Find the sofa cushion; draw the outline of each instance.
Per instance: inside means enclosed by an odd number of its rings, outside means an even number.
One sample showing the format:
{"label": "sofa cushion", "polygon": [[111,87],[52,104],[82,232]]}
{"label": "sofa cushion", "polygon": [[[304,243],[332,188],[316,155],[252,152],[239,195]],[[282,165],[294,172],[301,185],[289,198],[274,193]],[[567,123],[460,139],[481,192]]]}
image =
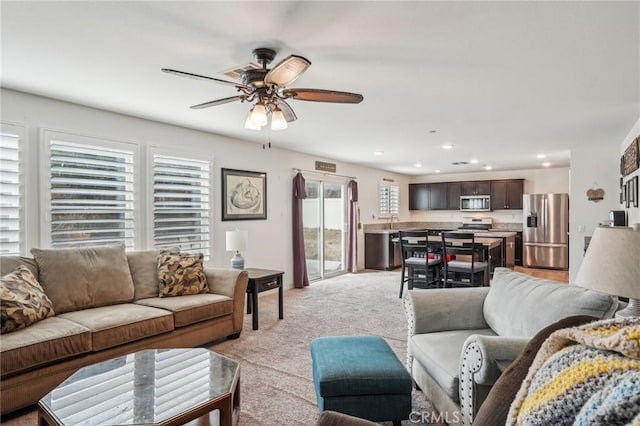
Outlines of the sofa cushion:
{"label": "sofa cushion", "polygon": [[22,264],[14,271],[1,277],[0,279],[0,333],[8,333],[28,326],[55,314],[51,300],[47,297],[42,288],[28,268]]}
{"label": "sofa cushion", "polygon": [[233,301],[230,297],[214,294],[199,294],[179,297],[168,297],[163,298],[157,297],[138,300],[133,303],[154,307],[173,312],[174,318],[174,327],[180,327],[229,314],[233,313]]}
{"label": "sofa cushion", "polygon": [[201,253],[196,254],[175,252],[162,250],[158,259],[158,273],[160,284],[159,297],[177,296],[199,294],[208,292],[208,286],[206,276],[203,269],[203,263],[204,255]]}
{"label": "sofa cushion", "polygon": [[135,251],[127,253],[127,258],[134,286],[134,300],[146,298],[157,297],[159,293],[160,284],[158,274],[158,258],[161,250],[156,250]]}
{"label": "sofa cushion", "polygon": [[[158,273],[158,259],[160,255],[161,249],[149,250],[131,251],[126,254],[134,286],[134,300],[157,297],[159,295],[160,283]],[[172,252],[179,252],[180,250],[177,246],[169,249]]]}
{"label": "sofa cushion", "polygon": [[490,327],[499,335],[503,336],[532,337],[541,329],[565,317],[577,315],[586,315],[598,318],[610,318],[618,307],[617,299],[611,296],[576,286],[533,277],[504,268],[496,268],[488,295],[485,300],[483,308],[485,318]]}
{"label": "sofa cushion", "polygon": [[58,314],[78,310],[132,301],[134,294],[134,288],[123,244],[122,245],[45,249],[31,249],[39,268],[41,285],[53,303],[55,309]]}
{"label": "sofa cushion", "polygon": [[2,335],[2,344],[0,348],[0,363],[2,376],[28,369],[41,365],[86,353],[91,351],[91,334],[89,329],[77,323],[58,317],[50,317],[27,328],[11,333]]}
{"label": "sofa cushion", "polygon": [[490,329],[472,329],[438,332],[413,335],[409,343],[409,348],[412,355],[448,395],[455,402],[459,402],[459,368],[462,349],[464,343],[469,336],[477,334],[482,335],[492,336],[496,334]]}
{"label": "sofa cushion", "polygon": [[17,256],[0,256],[0,276],[5,275],[17,269],[18,266],[23,265],[27,267],[34,276],[39,282],[39,273],[38,266],[35,259],[27,257]]}
{"label": "sofa cushion", "polygon": [[109,306],[101,307],[65,313],[59,316],[88,328],[91,332],[91,347],[94,352],[115,346],[127,343],[173,330],[173,314],[168,311],[135,304],[120,304]]}

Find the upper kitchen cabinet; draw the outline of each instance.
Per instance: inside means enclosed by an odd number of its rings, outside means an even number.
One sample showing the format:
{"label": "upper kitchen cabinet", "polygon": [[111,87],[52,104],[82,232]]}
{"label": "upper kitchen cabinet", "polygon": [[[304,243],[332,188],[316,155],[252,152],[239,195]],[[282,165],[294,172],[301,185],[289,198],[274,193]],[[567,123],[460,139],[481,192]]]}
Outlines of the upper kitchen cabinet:
{"label": "upper kitchen cabinet", "polygon": [[524,179],[518,179],[516,180],[507,180],[491,181],[491,204],[493,210],[510,209],[523,209]]}
{"label": "upper kitchen cabinet", "polygon": [[417,184],[409,184],[409,210],[429,210],[429,183],[419,183]]}
{"label": "upper kitchen cabinet", "polygon": [[462,187],[462,182],[449,182],[447,186],[448,194],[448,210],[459,210],[460,206],[460,199]]}
{"label": "upper kitchen cabinet", "polygon": [[465,182],[461,182],[461,195],[487,195],[491,194],[491,181],[469,181]]}
{"label": "upper kitchen cabinet", "polygon": [[448,182],[443,182],[439,183],[429,183],[429,206],[431,210],[446,210],[449,208],[448,201]]}

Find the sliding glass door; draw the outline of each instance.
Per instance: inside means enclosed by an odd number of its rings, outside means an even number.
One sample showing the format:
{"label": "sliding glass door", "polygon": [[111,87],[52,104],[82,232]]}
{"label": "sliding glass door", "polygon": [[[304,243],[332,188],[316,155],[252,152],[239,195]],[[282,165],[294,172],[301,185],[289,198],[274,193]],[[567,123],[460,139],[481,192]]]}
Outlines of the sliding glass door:
{"label": "sliding glass door", "polygon": [[306,180],[306,189],[307,197],[303,203],[303,219],[306,261],[308,276],[310,280],[316,280],[345,272],[346,234],[346,192],[344,184],[310,180]]}

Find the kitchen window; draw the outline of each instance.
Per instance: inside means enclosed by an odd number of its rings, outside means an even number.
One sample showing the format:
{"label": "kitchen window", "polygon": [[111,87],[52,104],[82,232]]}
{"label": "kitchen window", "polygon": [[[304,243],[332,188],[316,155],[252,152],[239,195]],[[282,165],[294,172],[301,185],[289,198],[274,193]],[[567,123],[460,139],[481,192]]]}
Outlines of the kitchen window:
{"label": "kitchen window", "polygon": [[46,218],[46,245],[53,247],[98,245],[116,243],[123,243],[127,249],[134,249],[135,243],[134,169],[136,157],[137,145],[44,130],[45,156],[48,173],[43,173],[44,205],[48,207]]}
{"label": "kitchen window", "polygon": [[399,186],[392,181],[388,180],[383,180],[379,185],[379,216],[384,217],[397,216],[399,213]]}

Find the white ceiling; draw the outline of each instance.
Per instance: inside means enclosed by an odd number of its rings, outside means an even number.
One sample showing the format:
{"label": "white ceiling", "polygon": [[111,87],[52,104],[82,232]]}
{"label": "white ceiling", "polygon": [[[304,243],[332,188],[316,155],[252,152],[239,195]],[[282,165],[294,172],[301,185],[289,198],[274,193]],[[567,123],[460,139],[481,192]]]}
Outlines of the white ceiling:
{"label": "white ceiling", "polygon": [[[488,164],[495,170],[538,168],[543,161],[567,167],[571,148],[592,144],[609,144],[616,150],[640,115],[640,2],[327,2],[162,1],[158,2],[1,2],[1,86],[261,143],[271,140],[273,145],[318,156],[408,174],[473,172]],[[306,57],[314,64],[291,86],[340,90],[364,94],[364,101],[357,105],[289,101],[299,118],[282,132],[245,130],[243,126],[249,105],[238,103],[191,111],[188,106],[236,94],[232,87],[178,77],[159,72],[164,67],[226,79],[220,72],[253,61],[251,51],[258,46],[277,49],[276,62],[293,53]],[[451,162],[478,159],[478,164],[454,166]],[[449,152],[439,148],[444,142],[455,145]],[[540,153],[547,154],[545,160],[535,158]]]}

